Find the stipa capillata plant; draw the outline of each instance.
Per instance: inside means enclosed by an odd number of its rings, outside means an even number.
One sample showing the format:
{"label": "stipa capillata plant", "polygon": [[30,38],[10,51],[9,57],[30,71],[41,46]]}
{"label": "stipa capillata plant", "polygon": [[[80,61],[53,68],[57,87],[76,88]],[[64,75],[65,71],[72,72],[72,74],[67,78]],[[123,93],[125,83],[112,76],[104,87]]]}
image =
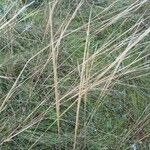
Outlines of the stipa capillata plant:
{"label": "stipa capillata plant", "polygon": [[43,1],[42,4],[35,8],[31,8],[33,2],[22,5],[21,1],[12,2],[13,5],[8,5],[1,18],[0,25],[1,50],[0,67],[1,93],[1,103],[0,107],[1,117],[1,139],[0,144],[2,149],[20,149],[37,149],[39,148],[46,149],[125,149],[133,146],[136,142],[136,147],[148,147],[149,127],[148,129],[149,117],[149,59],[149,34],[150,30],[149,25],[148,4],[148,0],[140,1],[131,1],[125,4],[120,1],[108,1],[103,6],[91,3],[87,1],[59,1]]}

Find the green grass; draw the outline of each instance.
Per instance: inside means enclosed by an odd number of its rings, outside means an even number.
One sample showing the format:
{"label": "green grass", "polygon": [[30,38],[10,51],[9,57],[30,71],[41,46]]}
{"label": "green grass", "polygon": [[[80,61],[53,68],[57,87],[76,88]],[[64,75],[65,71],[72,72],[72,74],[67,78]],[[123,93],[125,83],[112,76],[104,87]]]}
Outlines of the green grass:
{"label": "green grass", "polygon": [[36,2],[24,9],[25,5],[19,0],[14,1],[1,1],[0,4],[0,149],[5,150],[72,150],[150,150],[150,129],[149,125],[150,121],[150,58],[149,54],[150,42],[149,29],[150,21],[150,5],[148,1],[132,0],[125,1],[121,0],[115,1],[111,0],[93,1],[65,0],[59,1],[54,5],[56,1],[44,1]]}

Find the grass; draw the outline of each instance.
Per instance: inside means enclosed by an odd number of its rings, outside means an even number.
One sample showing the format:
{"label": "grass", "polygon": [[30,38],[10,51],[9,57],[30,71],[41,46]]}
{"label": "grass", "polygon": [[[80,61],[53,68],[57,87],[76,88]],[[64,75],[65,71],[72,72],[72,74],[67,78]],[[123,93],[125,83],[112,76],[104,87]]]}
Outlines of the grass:
{"label": "grass", "polygon": [[130,0],[126,1],[118,0],[93,1],[85,0],[39,1],[25,3],[21,0],[9,1],[0,1],[0,149],[5,150],[50,150],[55,150],[59,149],[64,150],[136,150],[141,149],[146,150],[150,149],[150,129],[149,125],[150,121],[150,105],[149,101],[150,97],[150,56],[149,52],[150,44],[149,37],[150,29],[149,25],[150,9],[150,5],[148,0]]}

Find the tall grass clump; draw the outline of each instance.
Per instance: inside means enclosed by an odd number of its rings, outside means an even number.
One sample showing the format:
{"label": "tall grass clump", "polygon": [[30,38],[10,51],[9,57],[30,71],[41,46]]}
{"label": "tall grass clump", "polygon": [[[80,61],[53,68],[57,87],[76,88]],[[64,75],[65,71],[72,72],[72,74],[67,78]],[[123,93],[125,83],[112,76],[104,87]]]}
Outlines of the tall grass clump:
{"label": "tall grass clump", "polygon": [[6,0],[0,2],[0,149],[5,150],[73,150],[136,150],[141,149],[146,150],[150,149],[150,90],[150,5],[149,0],[130,0],[126,1],[120,0],[37,0]]}

